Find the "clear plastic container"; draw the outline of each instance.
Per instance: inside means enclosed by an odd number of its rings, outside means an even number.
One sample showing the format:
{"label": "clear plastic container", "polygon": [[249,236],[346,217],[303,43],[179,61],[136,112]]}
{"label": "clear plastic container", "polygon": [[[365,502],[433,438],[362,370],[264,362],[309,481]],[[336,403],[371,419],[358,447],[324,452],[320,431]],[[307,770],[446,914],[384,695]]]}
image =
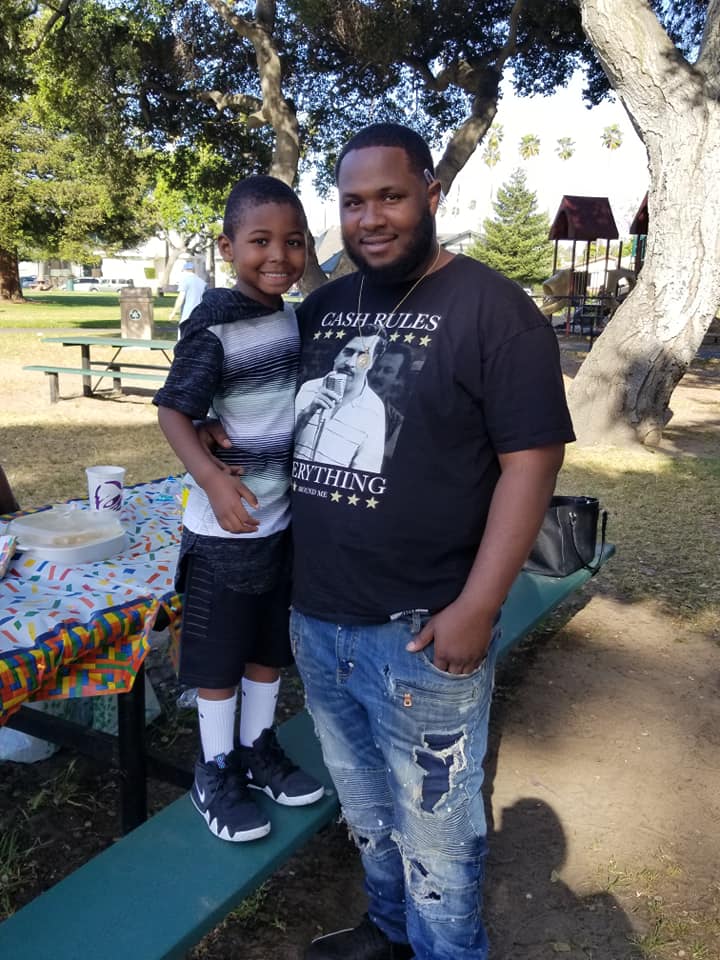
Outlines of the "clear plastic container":
{"label": "clear plastic container", "polygon": [[70,563],[89,562],[105,559],[122,551],[126,545],[125,532],[117,516],[107,512],[99,512],[77,509],[70,505],[62,505],[48,510],[15,519],[9,525],[7,533],[17,538],[18,549],[43,559]]}

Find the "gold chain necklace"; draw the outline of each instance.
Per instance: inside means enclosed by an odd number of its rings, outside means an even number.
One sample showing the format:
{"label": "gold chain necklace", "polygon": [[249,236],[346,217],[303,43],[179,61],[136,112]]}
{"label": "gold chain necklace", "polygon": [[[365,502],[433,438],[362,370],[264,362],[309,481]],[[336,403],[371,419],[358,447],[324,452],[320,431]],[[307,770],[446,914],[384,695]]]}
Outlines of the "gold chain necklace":
{"label": "gold chain necklace", "polygon": [[[398,302],[390,312],[389,315],[393,315],[423,281],[435,268],[440,258],[442,247],[438,244],[437,252],[431,264],[428,268],[415,282],[407,292]],[[364,370],[370,364],[370,354],[369,350],[366,346],[365,340],[360,331],[360,327],[358,327],[358,335],[361,341],[362,352],[357,360],[357,366]],[[362,295],[364,284],[365,274],[361,274],[361,277],[356,312],[356,316],[360,315]]]}

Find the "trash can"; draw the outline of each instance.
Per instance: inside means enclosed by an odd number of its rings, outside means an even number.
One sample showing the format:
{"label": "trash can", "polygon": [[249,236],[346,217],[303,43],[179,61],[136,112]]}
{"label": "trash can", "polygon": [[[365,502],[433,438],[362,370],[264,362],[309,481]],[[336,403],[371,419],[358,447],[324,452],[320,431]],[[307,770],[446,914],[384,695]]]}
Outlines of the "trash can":
{"label": "trash can", "polygon": [[154,335],[153,323],[154,317],[152,291],[150,287],[125,287],[120,290],[121,326],[121,335],[126,338],[137,339],[152,339]]}
{"label": "trash can", "polygon": [[65,284],[65,290],[68,291],[73,291],[74,289],[74,280],[71,278],[67,278]]}

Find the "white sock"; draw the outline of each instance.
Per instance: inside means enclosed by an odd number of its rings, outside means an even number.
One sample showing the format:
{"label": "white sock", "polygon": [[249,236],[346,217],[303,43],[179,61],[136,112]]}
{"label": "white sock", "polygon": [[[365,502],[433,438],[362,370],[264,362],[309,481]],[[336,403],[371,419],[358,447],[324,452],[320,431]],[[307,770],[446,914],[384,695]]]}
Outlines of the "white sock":
{"label": "white sock", "polygon": [[204,759],[206,763],[213,760],[221,754],[229,754],[233,749],[236,705],[237,701],[237,690],[232,697],[224,700],[208,700],[197,696],[197,702],[201,740]]}
{"label": "white sock", "polygon": [[276,706],[280,685],[280,679],[271,683],[258,682],[243,678],[240,725],[240,743],[244,746],[252,746],[265,729],[271,727],[274,721]]}

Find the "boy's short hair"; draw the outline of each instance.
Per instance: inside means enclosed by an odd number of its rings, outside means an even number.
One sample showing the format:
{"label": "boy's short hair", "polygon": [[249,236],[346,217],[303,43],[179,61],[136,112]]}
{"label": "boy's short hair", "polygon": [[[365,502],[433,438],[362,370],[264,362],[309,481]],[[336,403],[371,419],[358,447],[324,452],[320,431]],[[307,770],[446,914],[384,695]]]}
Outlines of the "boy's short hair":
{"label": "boy's short hair", "polygon": [[434,176],[434,166],[429,147],[423,138],[413,130],[401,124],[387,122],[372,124],[362,129],[343,146],[335,165],[335,180],[337,184],[342,161],[350,151],[373,147],[398,147],[406,153],[411,168],[422,180],[426,169]]}
{"label": "boy's short hair", "polygon": [[229,194],[224,211],[223,233],[232,240],[246,209],[267,204],[289,204],[299,213],[304,229],[307,229],[307,220],[301,201],[290,187],[282,181],[274,177],[266,175],[255,175],[236,182]]}

